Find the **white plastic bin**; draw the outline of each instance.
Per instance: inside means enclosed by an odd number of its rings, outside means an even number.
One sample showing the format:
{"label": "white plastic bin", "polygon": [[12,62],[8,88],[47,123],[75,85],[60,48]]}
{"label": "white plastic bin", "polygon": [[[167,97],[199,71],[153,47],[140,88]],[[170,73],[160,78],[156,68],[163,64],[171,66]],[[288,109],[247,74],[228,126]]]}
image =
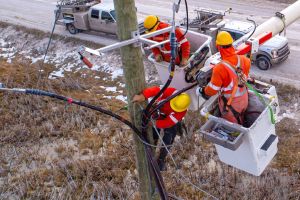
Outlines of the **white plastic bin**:
{"label": "white plastic bin", "polygon": [[[187,35],[186,36],[189,41],[190,41],[191,47],[191,52],[195,52],[200,50],[205,47],[209,47],[210,48],[211,37],[206,35],[201,34],[193,31],[188,31]],[[169,87],[173,87],[179,90],[180,89],[190,86],[193,83],[187,83],[185,80],[185,71],[184,67],[179,68],[181,67],[176,66],[175,71],[175,73],[172,81]],[[148,60],[152,62],[155,66],[159,75],[161,81],[164,83],[168,80],[169,76],[169,64],[171,63],[165,62],[156,62],[154,58],[153,59],[153,54],[149,54]],[[196,88],[194,88],[186,92],[190,95],[192,101],[191,102],[191,106],[190,104],[189,110],[196,111],[205,101],[202,97],[198,97],[196,94]],[[210,51],[209,56],[211,53]]]}
{"label": "white plastic bin", "polygon": [[[272,124],[268,107],[266,107],[253,124],[248,128],[246,128],[238,124],[235,124],[211,114],[218,104],[218,99],[216,95],[207,101],[203,106],[200,113],[204,116],[208,116],[208,120],[205,125],[201,127],[201,132],[207,134],[207,124],[213,122],[240,130],[244,133],[241,144],[236,150],[232,150],[220,145],[216,144],[215,145],[218,156],[221,161],[227,164],[244,171],[256,176],[260,176],[264,170],[271,161],[277,152],[277,148],[278,138],[275,131],[275,124]],[[278,108],[276,101],[277,101],[277,96],[272,96],[264,93],[264,97],[271,107],[276,115],[276,108]],[[274,85],[268,89],[276,93]]]}

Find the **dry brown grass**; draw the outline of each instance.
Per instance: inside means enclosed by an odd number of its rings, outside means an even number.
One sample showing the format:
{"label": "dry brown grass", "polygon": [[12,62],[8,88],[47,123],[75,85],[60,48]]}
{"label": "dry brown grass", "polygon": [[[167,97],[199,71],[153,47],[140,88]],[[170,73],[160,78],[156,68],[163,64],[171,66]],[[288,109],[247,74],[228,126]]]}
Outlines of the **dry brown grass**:
{"label": "dry brown grass", "polygon": [[[73,106],[44,97],[37,97],[14,94],[0,94],[0,199],[135,199],[140,199],[138,191],[138,182],[136,173],[132,138],[128,128],[117,121],[98,113],[77,106]],[[176,169],[168,156],[168,171],[163,174],[168,192],[175,194],[185,199],[209,199],[208,197],[190,185],[187,180],[221,199],[300,199],[299,126],[294,120],[284,119],[277,126],[277,132],[280,138],[279,151],[271,166],[267,168],[261,177],[254,177],[224,164],[219,161],[213,145],[205,140],[199,135],[198,130],[202,122],[198,113],[189,113],[185,120],[189,133],[178,140],[172,150],[172,154],[180,169]],[[64,78],[52,80],[46,79],[55,66],[44,64],[44,71],[40,79],[37,72],[41,63],[31,64],[21,57],[17,57],[11,65],[0,59],[0,82],[4,82],[9,87],[32,87],[51,91],[86,101],[114,111],[117,111],[124,106],[123,102],[114,99],[110,100],[103,96],[112,94],[96,86],[115,86],[121,79],[104,81],[102,78],[109,76],[104,72],[95,72],[83,69],[76,73],[66,73]],[[298,101],[300,92],[291,87],[277,85],[281,108],[286,108]],[[188,178],[184,181],[178,178],[178,171]],[[127,111],[118,111],[121,115],[128,118]],[[80,77],[82,73],[86,74],[85,78]],[[95,74],[101,78],[95,79]],[[118,85],[118,90],[122,90]]]}
{"label": "dry brown grass", "polygon": [[[2,147],[1,151],[6,153],[1,155],[0,176],[5,183],[0,189],[0,193],[4,198],[13,194],[22,199],[87,199],[91,198],[118,199],[139,199],[137,191],[138,181],[135,172],[134,155],[132,151],[132,140],[129,136],[128,130],[116,121],[94,112],[76,106],[72,106],[42,97],[34,97],[14,94],[12,95],[2,94],[0,109],[1,124],[0,137]],[[185,118],[190,133],[182,137],[179,143],[175,143],[172,153],[181,169],[177,170],[168,157],[168,171],[163,173],[168,191],[186,199],[199,199],[207,197],[189,184],[178,179],[178,172],[182,173],[189,181],[216,196],[222,199],[241,199],[245,198],[258,199],[297,199],[299,195],[299,139],[297,130],[298,126],[291,121],[283,120],[278,126],[278,133],[281,139],[279,146],[279,152],[272,164],[272,168],[268,168],[261,177],[255,177],[234,169],[219,162],[212,144],[204,141],[197,131],[202,123],[198,113],[191,113]],[[105,99],[87,92],[82,88],[93,90],[93,85],[98,83],[92,78],[79,79],[78,74],[74,74],[70,79],[41,81],[40,87],[78,98],[116,110],[122,107],[122,103]],[[20,62],[15,64],[9,64],[2,62],[0,66],[1,78],[9,87],[35,87],[38,80],[36,73],[38,66],[32,64],[29,68]],[[50,142],[54,144],[59,140],[66,141],[70,139],[76,141],[75,146],[71,146],[66,143],[59,143],[53,150],[56,154],[50,160],[48,155],[32,155],[28,150],[36,146],[41,148]],[[196,158],[196,162],[191,162],[192,154]],[[283,94],[281,104],[285,103]],[[94,91],[100,94],[106,91]],[[287,103],[294,97],[288,97]],[[76,80],[76,87],[71,83]],[[120,113],[126,117],[126,112]],[[46,66],[50,70],[52,66]],[[108,87],[110,83],[105,83]]]}

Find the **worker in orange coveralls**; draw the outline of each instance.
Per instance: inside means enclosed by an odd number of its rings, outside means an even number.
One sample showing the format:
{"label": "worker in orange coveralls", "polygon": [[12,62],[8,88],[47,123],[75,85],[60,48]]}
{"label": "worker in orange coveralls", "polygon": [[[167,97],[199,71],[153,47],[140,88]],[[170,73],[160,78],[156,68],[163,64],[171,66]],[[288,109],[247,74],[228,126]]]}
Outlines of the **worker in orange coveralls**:
{"label": "worker in orange coveralls", "polygon": [[[175,63],[176,65],[185,66],[188,64],[188,60],[190,55],[190,44],[182,32],[179,28],[176,28],[175,33],[176,39],[177,37],[178,47],[178,55],[176,58]],[[147,33],[155,31],[166,28],[166,27],[171,26],[168,24],[160,21],[158,17],[153,15],[150,15],[145,18],[144,22],[144,26],[146,30]],[[153,48],[152,51],[154,55],[156,62],[167,61],[165,62],[170,62],[171,56],[171,49],[170,42],[167,43],[162,46],[164,47],[158,48]],[[158,42],[161,42],[169,39],[170,32],[167,32],[153,37],[149,39],[151,39]]]}
{"label": "worker in orange coveralls", "polygon": [[[181,94],[175,97],[166,103],[158,110],[160,112],[151,117],[156,119],[155,124],[151,124],[157,127],[158,133],[157,133],[155,129],[153,131],[153,137],[156,145],[159,138],[158,134],[161,129],[165,130],[164,131],[163,141],[168,148],[172,145],[177,132],[181,126],[181,121],[185,115],[190,104],[190,99],[189,95],[185,93],[181,93]],[[160,92],[160,88],[156,86],[147,88],[140,94],[133,96],[133,102],[142,102],[148,99],[148,98],[156,96]],[[168,152],[165,148],[161,148],[160,153],[157,160],[159,167],[161,171],[165,171],[166,169],[165,163],[165,159],[168,153]],[[177,92],[175,88],[169,87],[163,93],[156,101],[156,104],[169,97],[176,92]]]}
{"label": "worker in orange coveralls", "polygon": [[197,90],[197,93],[203,96],[212,96],[220,92],[219,101],[219,108],[221,113],[221,117],[229,121],[234,123],[243,124],[244,117],[243,115],[247,108],[248,104],[248,91],[245,82],[247,81],[250,69],[251,63],[250,59],[243,55],[237,55],[233,46],[232,47],[233,40],[232,36],[226,31],[222,31],[217,34],[216,44],[221,56],[222,61],[216,65],[213,69],[212,76],[210,81],[208,85],[204,88],[199,87]]}

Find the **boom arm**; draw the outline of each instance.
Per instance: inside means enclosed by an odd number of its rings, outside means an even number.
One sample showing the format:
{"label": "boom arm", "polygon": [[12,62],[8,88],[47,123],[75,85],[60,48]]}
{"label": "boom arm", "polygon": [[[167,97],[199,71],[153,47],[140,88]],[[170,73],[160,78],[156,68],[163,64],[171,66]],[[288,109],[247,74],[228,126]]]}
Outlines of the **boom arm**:
{"label": "boom arm", "polygon": [[[252,37],[248,40],[237,47],[237,54],[242,55],[246,54],[253,51],[254,45],[257,48],[265,42],[284,30],[288,26],[298,19],[300,18],[300,0],[299,0],[280,12],[277,12],[275,16],[271,18],[259,26],[257,28]],[[220,57],[219,52],[209,58],[209,63],[206,63],[206,66],[203,67],[196,76],[197,81],[201,87],[207,85],[210,78],[212,74],[212,70],[215,64],[216,64],[220,61]]]}

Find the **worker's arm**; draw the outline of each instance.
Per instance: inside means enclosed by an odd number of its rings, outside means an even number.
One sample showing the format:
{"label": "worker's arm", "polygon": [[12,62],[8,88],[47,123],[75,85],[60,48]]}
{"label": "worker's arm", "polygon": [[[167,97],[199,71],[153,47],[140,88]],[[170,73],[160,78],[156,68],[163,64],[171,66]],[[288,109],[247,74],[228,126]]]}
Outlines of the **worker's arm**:
{"label": "worker's arm", "polygon": [[244,73],[248,78],[249,76],[250,71],[251,63],[250,59],[245,56],[243,56],[243,66],[244,64],[243,71]]}
{"label": "worker's arm", "polygon": [[144,89],[142,93],[143,95],[146,99],[147,100],[148,98],[156,96],[159,92],[160,91],[160,87],[156,86],[152,86],[154,87],[151,87]]}
{"label": "worker's arm", "polygon": [[[157,46],[156,48],[152,48],[152,52],[154,55],[154,57],[157,62],[161,62],[163,59],[160,49]],[[164,34],[162,34],[151,38],[151,40],[158,42],[161,42],[165,40],[165,38]],[[168,38],[167,36],[166,38]]]}
{"label": "worker's arm", "polygon": [[160,89],[159,87],[155,86],[153,87],[147,88],[140,94],[135,95],[132,100],[133,103],[140,102],[142,102],[148,99],[149,98],[154,96],[159,93]]}
{"label": "worker's arm", "polygon": [[158,56],[161,56],[161,50],[160,52],[159,48],[152,48],[152,52],[154,55],[155,60]]}
{"label": "worker's arm", "polygon": [[218,92],[221,88],[223,83],[222,82],[222,78],[221,73],[219,69],[218,65],[216,65],[213,70],[212,76],[210,82],[208,84],[204,89],[204,91],[205,95],[210,96],[212,96],[218,93]]}
{"label": "worker's arm", "polygon": [[187,111],[183,111],[185,112],[174,112],[169,115],[164,119],[160,120],[156,120],[156,127],[159,128],[163,129],[165,128],[169,128],[173,126],[178,123],[178,122],[182,120],[182,119],[185,115]]}
{"label": "worker's arm", "polygon": [[184,35],[182,31],[178,28],[175,31],[176,37],[178,41],[179,44],[180,42],[181,53],[182,59],[188,60],[190,55],[190,44],[186,37]]}

